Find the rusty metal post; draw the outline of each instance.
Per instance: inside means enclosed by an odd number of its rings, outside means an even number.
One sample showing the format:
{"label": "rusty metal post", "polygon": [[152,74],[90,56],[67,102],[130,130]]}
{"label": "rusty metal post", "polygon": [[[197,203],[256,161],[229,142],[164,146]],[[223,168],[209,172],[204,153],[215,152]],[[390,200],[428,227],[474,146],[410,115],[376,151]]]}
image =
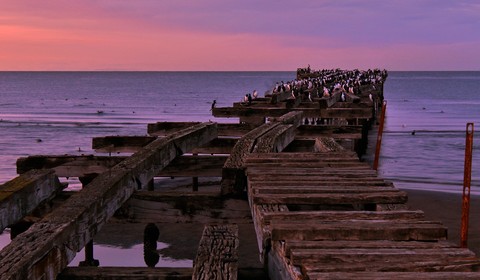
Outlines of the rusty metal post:
{"label": "rusty metal post", "polygon": [[470,197],[471,174],[472,156],[473,145],[473,141],[474,123],[467,123],[466,130],[465,160],[464,169],[464,181],[463,186],[462,207],[461,230],[461,237],[460,246],[466,249],[467,245],[469,223]]}
{"label": "rusty metal post", "polygon": [[376,146],[375,155],[373,166],[374,171],[375,170],[378,170],[378,165],[380,153],[381,144],[383,132],[384,122],[386,109],[387,103],[385,100],[382,105],[382,110],[381,114],[379,127],[378,130]]}

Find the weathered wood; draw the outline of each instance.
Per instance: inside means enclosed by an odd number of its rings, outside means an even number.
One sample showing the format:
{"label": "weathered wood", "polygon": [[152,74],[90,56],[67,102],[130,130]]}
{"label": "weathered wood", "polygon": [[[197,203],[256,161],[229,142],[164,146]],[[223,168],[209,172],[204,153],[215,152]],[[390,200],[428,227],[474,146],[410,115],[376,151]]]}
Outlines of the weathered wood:
{"label": "weathered wood", "polygon": [[402,249],[424,249],[447,248],[459,248],[458,246],[448,241],[429,242],[415,241],[400,241],[378,240],[370,241],[366,240],[354,241],[350,241],[338,240],[334,242],[330,241],[309,241],[287,240],[280,250],[283,251],[285,256],[290,256],[290,250],[303,248],[308,249],[346,249],[350,248],[359,249],[369,249],[373,251],[379,248]]}
{"label": "weathered wood", "polygon": [[158,123],[153,123],[147,124],[147,131],[149,135],[156,136],[163,136],[182,130],[195,125],[199,124],[199,122],[156,122]]}
{"label": "weathered wood", "polygon": [[220,124],[219,122],[218,127],[218,135],[220,136],[237,137],[241,137],[244,135],[257,127],[257,125],[254,125],[242,123],[224,123]]}
{"label": "weathered wood", "polygon": [[120,206],[129,198],[133,191],[147,185],[155,175],[178,155],[189,151],[193,147],[207,142],[217,137],[215,123],[207,123],[191,127],[154,141],[141,150],[114,167],[108,172],[102,173],[91,182],[86,188],[72,196],[52,213],[33,225],[30,229],[16,238],[0,252],[0,279],[54,279],[67,265],[74,257],[76,253],[88,243]]}
{"label": "weathered wood", "polygon": [[97,152],[114,153],[118,153],[122,152],[126,153],[135,152],[139,150],[157,138],[153,136],[107,136],[105,137],[94,137],[92,140],[92,148]]}
{"label": "weathered wood", "polygon": [[269,166],[261,166],[259,167],[250,168],[246,171],[248,175],[270,175],[275,176],[280,174],[284,174],[287,172],[291,174],[302,175],[311,175],[315,174],[320,175],[342,175],[347,176],[370,177],[376,175],[375,171],[371,169],[354,169],[347,171],[340,169],[336,168],[320,167],[311,167],[307,168],[301,167],[297,167],[281,168]]}
{"label": "weathered wood", "polygon": [[97,279],[106,280],[147,280],[151,279],[164,280],[191,280],[192,278],[193,268],[177,268],[157,267],[153,268],[149,267],[68,267],[63,270],[56,279],[59,280],[99,280]]}
{"label": "weathered wood", "polygon": [[235,145],[237,143],[238,139],[232,138],[218,138],[214,139],[208,143],[199,147],[194,148],[191,153],[202,154],[230,154],[231,151]]}
{"label": "weathered wood", "polygon": [[205,279],[229,279],[233,280],[237,279],[238,263],[238,250],[239,244],[238,229],[237,225],[207,225],[204,229],[195,260],[192,279],[202,280]]}
{"label": "weathered wood", "polygon": [[222,176],[222,169],[225,162],[228,157],[226,156],[217,156],[200,155],[196,156],[181,156],[176,158],[167,166],[158,173],[157,176],[174,177],[203,177]]}
{"label": "weathered wood", "polygon": [[297,139],[308,139],[308,138],[312,139],[320,137],[331,137],[335,139],[362,139],[362,126],[341,126],[319,125],[303,125],[298,127],[297,132]]}
{"label": "weathered wood", "polygon": [[53,198],[63,187],[53,172],[53,170],[31,170],[1,185],[0,186],[0,232],[2,232],[4,228],[17,222],[30,213],[41,204]]}
{"label": "weathered wood", "polygon": [[[45,168],[53,169],[58,177],[81,177],[93,174],[99,174],[107,171],[114,166],[127,158],[123,156],[95,156],[91,155],[83,156],[34,156],[17,159],[17,170],[22,173],[34,168],[44,169]],[[186,177],[221,176],[221,171],[227,156],[211,156],[207,155],[191,156],[183,155],[170,162],[169,165],[159,172],[156,176],[163,177],[168,177],[172,176],[177,177]]]}
{"label": "weathered wood", "polygon": [[308,262],[301,265],[303,274],[306,275],[311,275],[316,273],[331,272],[358,272],[363,271],[402,272],[406,271],[415,272],[465,272],[470,272],[474,271],[475,267],[479,265],[478,261],[471,258],[447,258],[435,259],[429,258],[417,260],[407,258],[398,257],[392,261],[388,259],[376,261],[353,263],[346,264],[341,262],[333,264],[329,263],[324,264],[320,262],[316,263]]}
{"label": "weathered wood", "polygon": [[[237,193],[241,193],[246,186],[245,169],[245,161],[247,156],[253,152],[259,138],[266,134],[273,129],[284,124],[291,124],[295,126],[299,126],[302,113],[300,112],[289,112],[274,122],[268,123],[256,128],[243,136],[237,143],[233,149],[229,157],[225,163],[222,173],[222,194]],[[268,138],[274,138],[273,141],[280,148],[286,146],[285,142],[290,142],[294,139],[290,137],[283,138],[282,135],[290,136],[287,132],[290,130],[285,130],[282,132],[273,133],[276,135]],[[277,137],[279,138],[277,143]]]}
{"label": "weathered wood", "polygon": [[379,280],[390,280],[394,279],[397,280],[426,279],[438,280],[463,279],[479,279],[480,274],[477,272],[360,272],[343,272],[321,273],[314,273],[308,274],[308,279],[312,280],[329,279],[345,279],[368,280],[374,279]]}
{"label": "weathered wood", "polygon": [[257,244],[259,249],[260,257],[260,261],[265,264],[266,262],[266,258],[271,246],[271,234],[270,229],[264,226],[263,217],[265,213],[281,213],[289,211],[287,206],[283,204],[254,204],[251,200],[252,196],[250,193],[249,198],[250,207],[252,212],[252,218],[257,238]]}
{"label": "weathered wood", "polygon": [[262,136],[257,140],[257,144],[252,152],[256,153],[260,153],[281,152],[286,147],[294,140],[296,127],[293,125],[279,125],[271,130],[267,133]]}
{"label": "weathered wood", "polygon": [[295,193],[291,194],[281,193],[257,193],[253,199],[253,203],[266,204],[270,203],[275,204],[305,204],[303,205],[312,204],[318,205],[331,204],[352,204],[356,203],[363,204],[392,203],[407,203],[407,194],[402,191],[398,191],[394,192],[345,193]]}
{"label": "weathered wood", "polygon": [[[293,223],[297,222],[301,223],[305,223],[305,221],[318,222],[326,222],[345,221],[350,220],[354,221],[365,220],[372,220],[383,221],[387,220],[410,221],[421,221],[425,220],[424,213],[421,211],[386,211],[382,212],[372,211],[291,211],[287,212],[272,212],[274,213],[266,212],[262,212],[262,221],[267,225],[271,223]],[[295,244],[295,241],[290,241]]]}
{"label": "weathered wood", "polygon": [[53,169],[58,177],[81,177],[93,174],[99,174],[105,172],[127,158],[123,156],[104,156],[84,155],[80,156],[72,155],[39,155],[37,156],[30,156],[17,159],[17,173],[21,174],[32,169]]}
{"label": "weathered wood", "polygon": [[399,193],[399,190],[391,187],[378,187],[374,186],[366,187],[353,187],[341,188],[329,186],[284,186],[279,188],[272,186],[265,187],[261,186],[257,186],[250,184],[249,186],[252,190],[253,194],[257,195],[264,194],[279,194],[277,195],[285,194],[285,195],[302,193],[300,194],[329,194],[327,193],[337,194],[342,193],[354,195],[356,194],[377,193],[383,193],[387,194],[394,193]]}
{"label": "weathered wood", "polygon": [[398,248],[393,249],[389,248],[376,248],[375,250],[359,248],[361,249],[352,248],[344,249],[340,248],[332,249],[318,249],[301,248],[297,249],[291,249],[290,254],[290,259],[294,265],[299,265],[312,262],[326,264],[342,264],[346,265],[362,263],[368,267],[368,263],[383,262],[395,262],[406,258],[410,262],[433,260],[456,260],[467,259],[474,260],[475,254],[471,251],[465,248],[436,248],[432,249]]}
{"label": "weathered wood", "polygon": [[431,222],[412,222],[390,221],[350,221],[346,222],[333,222],[318,224],[290,224],[276,225],[272,229],[272,240],[290,240],[294,239],[301,240],[393,240],[404,241],[408,240],[427,241],[432,241],[445,240],[447,235],[447,229],[439,223]]}

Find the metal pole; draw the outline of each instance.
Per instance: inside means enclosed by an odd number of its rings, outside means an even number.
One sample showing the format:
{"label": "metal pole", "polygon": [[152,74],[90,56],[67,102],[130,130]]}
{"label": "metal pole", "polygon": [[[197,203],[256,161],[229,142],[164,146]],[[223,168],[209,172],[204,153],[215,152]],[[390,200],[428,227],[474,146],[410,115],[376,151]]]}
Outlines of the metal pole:
{"label": "metal pole", "polygon": [[381,144],[383,132],[384,122],[386,109],[387,103],[385,100],[382,105],[382,110],[380,120],[379,129],[378,127],[377,141],[376,145],[375,156],[373,165],[373,169],[376,170],[378,169],[378,165],[380,153]]}
{"label": "metal pole", "polygon": [[460,246],[466,249],[467,245],[469,223],[470,196],[471,175],[472,155],[473,145],[473,141],[474,123],[467,123],[466,130],[465,160],[464,171],[463,195],[462,198],[462,207],[461,230],[461,237]]}

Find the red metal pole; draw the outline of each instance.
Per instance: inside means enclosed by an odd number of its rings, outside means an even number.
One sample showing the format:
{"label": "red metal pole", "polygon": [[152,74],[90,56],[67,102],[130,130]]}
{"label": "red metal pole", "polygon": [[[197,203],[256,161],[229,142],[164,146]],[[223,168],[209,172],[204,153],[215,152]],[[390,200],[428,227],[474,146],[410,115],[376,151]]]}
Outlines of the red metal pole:
{"label": "red metal pole", "polygon": [[472,155],[473,145],[473,141],[474,123],[467,123],[466,130],[465,160],[464,171],[463,195],[462,198],[462,208],[461,231],[461,237],[460,246],[466,249],[467,245],[469,223],[470,196],[471,175]]}
{"label": "red metal pole", "polygon": [[376,170],[378,169],[378,165],[380,153],[381,144],[383,132],[384,122],[386,109],[387,103],[385,100],[382,105],[382,110],[381,114],[379,127],[378,130],[376,146],[375,155],[373,166],[373,169]]}

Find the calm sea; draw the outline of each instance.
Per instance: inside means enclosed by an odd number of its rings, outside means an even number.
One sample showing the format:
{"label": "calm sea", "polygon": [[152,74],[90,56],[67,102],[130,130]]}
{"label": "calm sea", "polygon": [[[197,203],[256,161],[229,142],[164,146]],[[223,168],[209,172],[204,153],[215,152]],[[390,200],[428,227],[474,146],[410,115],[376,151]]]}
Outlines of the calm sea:
{"label": "calm sea", "polygon": [[[255,89],[262,93],[269,89],[278,81],[286,81],[295,79],[295,72],[0,72],[0,184],[16,177],[15,162],[18,157],[45,154],[91,154],[91,137],[113,135],[146,135],[147,123],[161,121],[203,121],[214,120],[210,111],[211,102],[216,98],[218,107],[230,106]],[[472,122],[480,126],[480,72],[390,72],[385,87],[385,98],[388,102],[385,130],[383,140],[379,172],[381,176],[394,182],[397,187],[433,190],[447,192],[461,192],[463,179],[465,132],[466,122]],[[473,180],[473,193],[480,193],[480,145],[479,136],[474,139]],[[0,248],[8,242],[4,233],[0,238]],[[220,121],[237,121],[233,120],[216,119]],[[141,245],[137,251],[141,256]]]}

